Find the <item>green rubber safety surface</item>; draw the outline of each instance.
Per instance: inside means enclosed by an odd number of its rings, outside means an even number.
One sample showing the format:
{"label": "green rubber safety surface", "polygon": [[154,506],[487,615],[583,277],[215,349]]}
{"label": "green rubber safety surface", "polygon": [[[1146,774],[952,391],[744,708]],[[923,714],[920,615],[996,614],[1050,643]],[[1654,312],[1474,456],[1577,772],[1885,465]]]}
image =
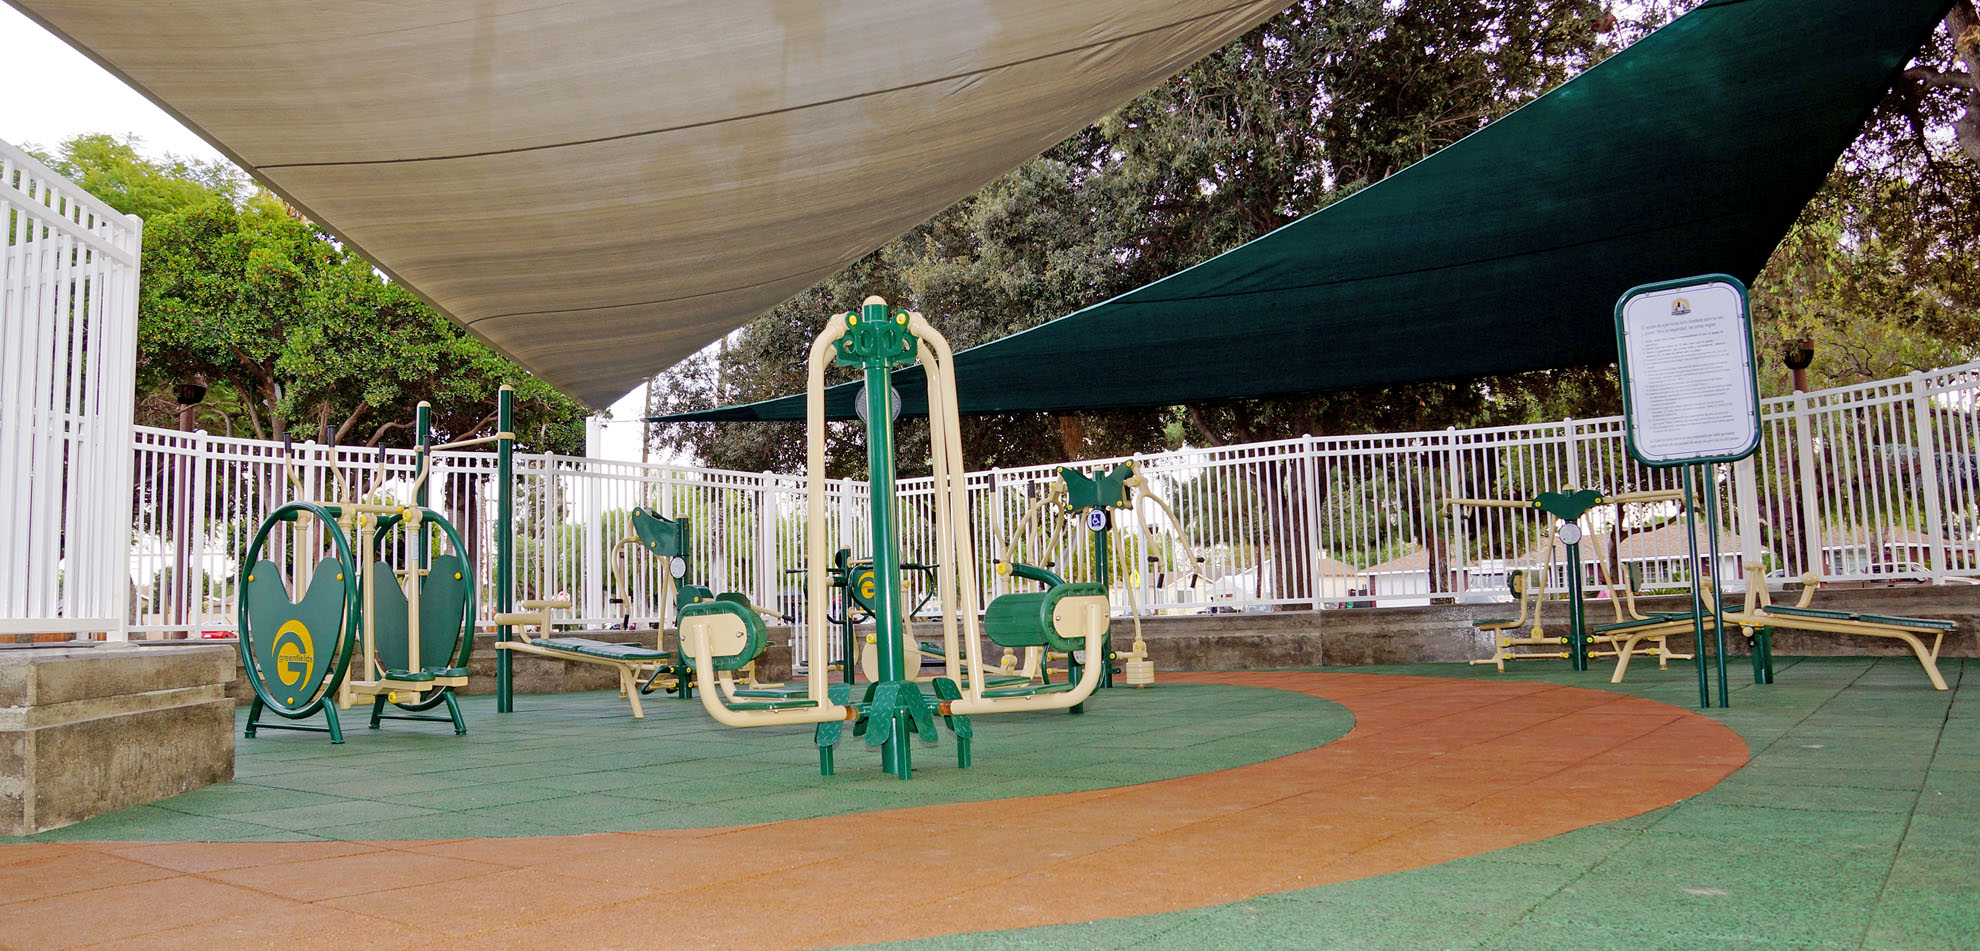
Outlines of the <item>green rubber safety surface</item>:
{"label": "green rubber safety surface", "polygon": [[838,745],[836,775],[823,777],[810,726],[729,730],[710,721],[699,703],[655,694],[644,699],[646,720],[633,720],[626,703],[611,693],[517,696],[515,714],[496,714],[492,696],[461,698],[470,733],[456,738],[445,724],[393,722],[369,731],[357,707],[344,716],[346,743],[333,746],[323,734],[271,731],[237,741],[236,779],[28,838],[0,838],[0,842],[81,840],[254,841],[421,839],[527,836],[738,825],[918,806],[1071,792],[1143,783],[1241,766],[1319,747],[1346,735],[1354,718],[1338,704],[1290,691],[1240,686],[1159,684],[1151,689],[1112,688],[1087,701],[1085,714],[1029,713],[975,718],[973,766],[958,770],[954,742],[945,729],[938,744],[915,743],[913,780],[904,782],[880,770],[878,754],[851,740]]}
{"label": "green rubber safety surface", "polygon": [[[1710,790],[1666,809],[1436,866],[1192,910],[1031,929],[988,932],[885,945],[889,948],[1054,951],[1200,951],[1204,948],[1519,951],[1710,949],[1834,949],[1980,949],[1980,660],[1944,658],[1939,666],[1954,690],[1934,691],[1912,658],[1778,658],[1776,684],[1756,688],[1738,656],[1730,672],[1731,708],[1702,711],[1737,731],[1752,749],[1752,761]],[[1450,664],[1352,668],[1345,670],[1472,679],[1505,679],[1610,689],[1695,710],[1696,668],[1676,661],[1668,671],[1631,667],[1629,684],[1609,686],[1607,669],[1576,674],[1565,665],[1531,662],[1505,673]],[[1133,883],[1122,883],[1120,910],[1132,909]],[[1572,806],[1536,800],[1535,809]]]}

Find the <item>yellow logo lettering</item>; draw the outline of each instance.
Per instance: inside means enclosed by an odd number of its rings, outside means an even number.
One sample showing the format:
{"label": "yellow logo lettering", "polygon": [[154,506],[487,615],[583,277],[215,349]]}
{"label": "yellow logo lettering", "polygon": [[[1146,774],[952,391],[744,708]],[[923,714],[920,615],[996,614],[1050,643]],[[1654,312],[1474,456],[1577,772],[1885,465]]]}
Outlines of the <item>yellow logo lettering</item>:
{"label": "yellow logo lettering", "polygon": [[275,651],[275,674],[278,680],[289,687],[298,687],[308,674],[314,662],[313,645],[309,631],[300,620],[291,620],[283,625],[277,632],[274,643]]}

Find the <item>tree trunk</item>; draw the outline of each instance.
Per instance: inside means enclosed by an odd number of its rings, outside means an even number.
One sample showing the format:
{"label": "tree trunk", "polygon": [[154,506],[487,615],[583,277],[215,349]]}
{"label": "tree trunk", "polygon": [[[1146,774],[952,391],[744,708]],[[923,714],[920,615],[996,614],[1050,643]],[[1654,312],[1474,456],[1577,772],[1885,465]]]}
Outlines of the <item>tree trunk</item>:
{"label": "tree trunk", "polygon": [[[335,430],[335,440],[341,443],[347,438],[351,430],[360,418],[372,409],[369,403],[361,400],[356,407]],[[383,431],[382,426],[380,432],[374,434],[373,440],[366,445],[374,445],[378,437]],[[329,413],[327,406],[325,411],[326,419]]]}
{"label": "tree trunk", "polygon": [[1076,413],[1061,413],[1056,417],[1064,460],[1071,463],[1081,458],[1084,441],[1084,432],[1083,421]]}
{"label": "tree trunk", "polygon": [[1980,166],[1980,17],[1972,0],[1957,0],[1943,21],[1953,40],[1956,62],[1964,65],[1966,70],[1966,89],[1963,97],[1964,113],[1953,122],[1956,139],[1969,160]]}

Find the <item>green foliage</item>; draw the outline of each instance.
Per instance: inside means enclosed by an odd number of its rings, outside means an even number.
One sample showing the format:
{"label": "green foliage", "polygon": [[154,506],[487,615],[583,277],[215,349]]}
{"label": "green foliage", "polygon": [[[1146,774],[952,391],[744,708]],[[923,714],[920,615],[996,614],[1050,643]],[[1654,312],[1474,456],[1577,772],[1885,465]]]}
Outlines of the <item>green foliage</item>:
{"label": "green foliage", "polygon": [[1963,162],[1948,145],[1934,150],[1937,171],[1925,177],[1899,162],[1866,162],[1855,151],[1840,164],[1779,247],[1753,288],[1758,353],[1762,356],[1763,396],[1789,392],[1789,374],[1777,357],[1793,340],[1813,341],[1816,355],[1808,375],[1811,388],[1857,383],[1960,363],[1980,353],[1980,165]]}
{"label": "green foliage", "polygon": [[138,154],[136,138],[96,133],[77,136],[62,142],[57,154],[33,152],[44,164],[122,213],[136,215],[148,221],[166,212],[217,200],[235,201],[244,196],[249,180],[232,164],[169,155],[160,160],[149,160]]}
{"label": "green foliage", "polygon": [[440,439],[492,434],[495,391],[504,382],[517,387],[518,437],[528,449],[578,452],[583,446],[583,409],[477,341],[265,191],[247,191],[245,179],[230,166],[177,159],[147,160],[129,140],[89,134],[65,141],[48,164],[116,207],[146,217],[139,309],[139,417],[142,422],[172,426],[180,410],[172,396],[178,384],[201,378],[210,388],[196,419],[200,425],[279,439],[299,427],[307,437],[370,444],[410,445],[413,409],[420,400],[431,401]]}

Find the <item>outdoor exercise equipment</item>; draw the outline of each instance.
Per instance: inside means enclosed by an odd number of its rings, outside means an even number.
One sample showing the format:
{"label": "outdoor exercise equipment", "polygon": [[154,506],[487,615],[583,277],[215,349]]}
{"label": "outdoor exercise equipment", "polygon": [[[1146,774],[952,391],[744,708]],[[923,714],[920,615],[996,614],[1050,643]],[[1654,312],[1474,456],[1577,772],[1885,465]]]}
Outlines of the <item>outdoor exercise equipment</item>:
{"label": "outdoor exercise equipment", "polygon": [[[1473,625],[1493,636],[1494,655],[1471,664],[1494,664],[1502,673],[1507,661],[1534,659],[1567,659],[1576,671],[1588,669],[1590,659],[1611,657],[1619,649],[1658,657],[1661,667],[1677,655],[1670,652],[1664,638],[1676,632],[1672,622],[1691,623],[1691,614],[1640,615],[1635,608],[1633,586],[1627,582],[1619,586],[1606,567],[1607,558],[1597,557],[1598,568],[1616,613],[1615,623],[1588,627],[1583,602],[1583,572],[1580,545],[1588,535],[1580,520],[1598,505],[1677,501],[1680,494],[1667,491],[1646,491],[1606,495],[1591,489],[1544,492],[1527,501],[1465,498],[1447,500],[1448,508],[1512,508],[1552,515],[1555,524],[1540,528],[1542,542],[1535,548],[1533,564],[1508,574],[1508,588],[1520,605],[1517,618],[1478,621]],[[1548,569],[1554,562],[1552,551],[1557,543],[1565,549],[1568,625],[1566,634],[1548,634],[1541,621]],[[1653,638],[1656,642],[1645,648],[1640,642]]]}
{"label": "outdoor exercise equipment", "polygon": [[[1469,660],[1470,665],[1494,664],[1499,672],[1503,672],[1507,661],[1526,659],[1564,659],[1568,657],[1565,636],[1548,636],[1544,631],[1541,620],[1541,607],[1546,586],[1546,559],[1541,555],[1535,568],[1517,570],[1507,575],[1507,586],[1519,609],[1516,617],[1475,620],[1473,626],[1493,639],[1494,650],[1491,657]],[[1538,652],[1521,648],[1542,648]]]}
{"label": "outdoor exercise equipment", "polygon": [[[1090,665],[1076,684],[987,689],[977,614],[976,574],[951,351],[947,342],[918,312],[891,313],[884,299],[870,296],[858,310],[834,316],[811,345],[808,364],[807,525],[806,590],[807,659],[803,692],[784,697],[727,699],[715,684],[719,673],[764,637],[760,617],[730,602],[701,602],[681,610],[682,651],[692,660],[704,707],[721,724],[738,727],[813,723],[821,773],[832,774],[834,749],[849,721],[870,747],[879,747],[883,767],[903,780],[912,777],[910,734],[934,742],[938,716],[956,739],[959,766],[969,766],[973,714],[1072,708],[1092,693],[1103,665]],[[826,533],[815,528],[826,524],[824,376],[829,362],[861,369],[865,385],[874,618],[879,676],[855,702],[849,683],[828,684],[828,601],[831,588]],[[933,681],[933,703],[903,667],[907,595],[896,537],[892,371],[917,361],[927,373],[937,548],[933,562],[940,601],[945,675]],[[1054,631],[1099,657],[1108,631],[1105,598],[1074,599],[1053,620]]]}
{"label": "outdoor exercise equipment", "polygon": [[[1066,581],[1053,571],[1058,566],[1050,557],[1038,557],[1043,566],[1023,564],[1017,557],[1028,543],[1041,555],[1050,555],[1051,526],[1070,522],[1085,529],[1089,544],[1090,583],[1099,584],[1104,596],[1116,580],[1116,566],[1126,564],[1131,556],[1129,538],[1145,537],[1152,532],[1152,523],[1139,509],[1144,500],[1159,509],[1172,527],[1180,524],[1171,506],[1152,492],[1132,461],[1125,461],[1105,470],[1088,474],[1070,467],[1061,467],[1058,482],[1049,483],[1045,493],[1023,513],[1004,544],[995,566],[999,574],[1045,583],[1049,591]],[[1038,633],[1014,624],[1015,611],[988,630],[993,642],[1006,649],[1002,668],[1050,679],[1042,662],[1058,651],[1068,659],[1068,679],[1077,678],[1079,665],[1065,649],[1040,643]],[[1132,570],[1118,573],[1126,592],[1134,633],[1132,650],[1118,655],[1108,643],[1100,686],[1112,686],[1113,661],[1121,661],[1125,682],[1140,688],[1154,682],[1154,668],[1142,632],[1137,578]],[[1202,557],[1187,552],[1192,586],[1199,580]],[[1132,515],[1137,531],[1121,532],[1116,519]],[[1161,554],[1147,554],[1148,569],[1158,569],[1162,563]],[[1023,647],[1025,660],[1018,664],[1013,652]]]}
{"label": "outdoor exercise equipment", "polygon": [[[1723,613],[1726,623],[1736,624],[1750,641],[1755,684],[1774,683],[1771,636],[1774,627],[1823,633],[1886,638],[1901,641],[1913,652],[1935,690],[1950,689],[1936,663],[1944,636],[1958,625],[1948,620],[1811,608],[1814,595],[1823,586],[1819,576],[1809,572],[1801,577],[1803,586],[1796,605],[1774,605],[1767,587],[1764,566],[1750,563],[1744,565],[1746,587],[1743,607]],[[1929,648],[1922,638],[1933,637]],[[1620,666],[1616,675],[1619,682],[1622,672]]]}
{"label": "outdoor exercise equipment", "polygon": [[[984,633],[993,643],[1009,651],[1019,647],[1034,656],[1057,650],[1067,657],[1069,683],[1079,678],[1082,667],[1078,653],[1086,644],[1078,625],[1061,625],[1068,616],[1076,618],[1095,610],[1112,613],[1106,586],[1098,583],[1067,582],[1049,570],[1019,563],[1004,562],[997,565],[999,573],[1045,584],[1045,590],[1037,592],[1011,592],[993,599],[986,608],[983,621]],[[1107,653],[1086,653],[1085,660],[1097,662],[1101,686],[1109,680]],[[1082,707],[1074,704],[1069,712],[1082,713]]]}
{"label": "outdoor exercise equipment", "polygon": [[1655,657],[1660,669],[1668,669],[1668,661],[1675,659],[1693,659],[1696,654],[1683,654],[1671,651],[1668,638],[1688,632],[1694,626],[1694,615],[1688,612],[1641,612],[1636,605],[1636,595],[1641,590],[1643,573],[1639,564],[1623,565],[1618,579],[1609,578],[1609,559],[1598,558],[1597,564],[1610,594],[1610,602],[1615,613],[1614,621],[1591,627],[1591,657],[1605,659],[1613,657],[1619,661],[1610,681],[1619,684],[1632,656]]}
{"label": "outdoor exercise equipment", "polygon": [[[505,654],[515,652],[613,668],[617,675],[620,696],[628,701],[635,719],[645,718],[640,696],[660,689],[684,692],[686,682],[674,654],[663,649],[656,632],[656,647],[556,634],[553,611],[572,609],[570,600],[525,600],[516,605],[519,611],[496,613],[494,623],[510,628],[514,639],[497,642],[496,647]],[[624,598],[613,598],[615,604]]]}
{"label": "outdoor exercise equipment", "polygon": [[[863,648],[855,630],[858,625],[874,617],[874,600],[878,594],[872,561],[853,561],[850,549],[840,548],[834,555],[828,570],[831,590],[837,594],[827,612],[827,620],[838,630],[842,662],[830,665],[829,669],[840,669],[844,683],[856,684],[858,672],[864,671],[869,680],[877,680],[877,652],[870,649],[874,642],[874,637],[865,638]],[[935,565],[909,562],[901,564],[902,571],[923,573],[927,581],[920,599],[906,614],[910,617],[919,613],[936,594]],[[807,568],[787,569],[786,574],[805,575]],[[793,676],[803,676],[805,670],[798,666]]]}
{"label": "outdoor exercise equipment", "polygon": [[[422,402],[415,413],[420,463],[409,505],[363,501],[353,488],[350,500],[288,502],[261,523],[242,560],[238,647],[253,693],[245,735],[253,738],[261,728],[327,732],[334,744],[344,741],[336,709],[371,700],[371,728],[388,719],[451,722],[457,735],[467,732],[454,691],[467,683],[475,610],[475,584],[459,533],[442,514],[426,506],[431,450],[512,439],[509,433],[436,447],[431,444],[431,407]],[[329,549],[313,569],[300,570],[293,582],[305,590],[300,600],[291,598],[279,564],[269,557],[273,532],[286,524],[290,559],[304,569],[308,553]],[[386,559],[390,541],[405,534],[403,570]],[[263,721],[264,713],[295,722],[321,712],[324,727]],[[451,550],[435,556],[428,531],[437,531]],[[423,713],[444,704],[445,717]],[[405,713],[386,713],[387,703]]]}
{"label": "outdoor exercise equipment", "polygon": [[[641,505],[628,513],[626,534],[608,552],[614,586],[608,603],[619,607],[622,619],[616,630],[635,631],[632,618],[632,554],[643,548],[660,564],[659,616],[653,625],[654,646],[584,637],[581,632],[557,632],[554,611],[569,611],[575,606],[567,599],[527,600],[515,605],[520,610],[497,612],[492,620],[509,635],[495,644],[504,659],[518,653],[612,668],[617,675],[620,696],[627,700],[635,719],[644,719],[643,696],[663,689],[685,698],[692,689],[691,662],[678,650],[668,650],[665,643],[667,614],[670,606],[676,619],[687,605],[722,599],[776,617],[751,605],[745,595],[731,592],[717,594],[705,586],[684,581],[691,569],[692,531],[688,519],[669,519]],[[781,685],[757,685],[753,667],[767,645],[759,642],[732,672],[725,671],[721,685],[727,693],[743,688],[773,689]],[[508,686],[498,686],[500,709],[514,709]],[[514,490],[513,480],[504,484],[504,497]]]}

